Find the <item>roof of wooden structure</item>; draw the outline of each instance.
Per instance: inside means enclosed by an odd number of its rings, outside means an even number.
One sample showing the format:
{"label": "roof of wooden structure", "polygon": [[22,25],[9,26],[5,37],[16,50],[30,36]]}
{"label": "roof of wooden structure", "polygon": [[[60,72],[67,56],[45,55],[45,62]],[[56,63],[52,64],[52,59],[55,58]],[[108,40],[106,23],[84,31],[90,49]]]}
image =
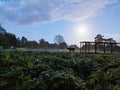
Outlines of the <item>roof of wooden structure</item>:
{"label": "roof of wooden structure", "polygon": [[95,42],[87,41],[83,41],[79,43],[97,43],[110,44],[120,44],[120,43],[116,42],[117,43],[113,42]]}

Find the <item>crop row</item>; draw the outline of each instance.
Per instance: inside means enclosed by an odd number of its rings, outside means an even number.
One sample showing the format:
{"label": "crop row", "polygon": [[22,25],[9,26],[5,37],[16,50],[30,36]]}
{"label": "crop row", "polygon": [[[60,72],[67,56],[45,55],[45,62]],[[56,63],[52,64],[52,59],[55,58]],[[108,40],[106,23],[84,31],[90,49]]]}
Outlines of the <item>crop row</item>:
{"label": "crop row", "polygon": [[42,51],[44,52],[36,51],[0,51],[0,90],[120,90],[120,54],[85,54],[66,52],[48,52]]}

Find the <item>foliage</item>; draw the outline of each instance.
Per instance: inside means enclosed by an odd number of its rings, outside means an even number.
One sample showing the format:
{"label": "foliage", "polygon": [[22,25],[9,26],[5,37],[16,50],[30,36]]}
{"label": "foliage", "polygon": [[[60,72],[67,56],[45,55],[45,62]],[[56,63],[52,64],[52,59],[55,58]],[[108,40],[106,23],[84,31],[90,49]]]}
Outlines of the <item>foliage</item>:
{"label": "foliage", "polygon": [[50,90],[119,90],[120,88],[120,54],[83,54],[68,52],[50,52],[30,51],[2,51],[4,50],[0,51],[0,90]]}
{"label": "foliage", "polygon": [[23,48],[38,49],[38,48],[45,49],[66,49],[67,45],[67,44],[64,39],[63,36],[59,35],[56,35],[54,39],[55,43],[48,43],[50,42],[43,40],[45,39],[40,39],[38,44],[37,40],[36,42],[35,40],[31,41],[27,40],[28,39],[24,36],[23,35],[20,39],[19,37],[17,38],[16,39],[16,35],[11,33],[6,32],[6,30],[0,26],[0,49],[11,49],[9,48],[13,49],[18,48]]}

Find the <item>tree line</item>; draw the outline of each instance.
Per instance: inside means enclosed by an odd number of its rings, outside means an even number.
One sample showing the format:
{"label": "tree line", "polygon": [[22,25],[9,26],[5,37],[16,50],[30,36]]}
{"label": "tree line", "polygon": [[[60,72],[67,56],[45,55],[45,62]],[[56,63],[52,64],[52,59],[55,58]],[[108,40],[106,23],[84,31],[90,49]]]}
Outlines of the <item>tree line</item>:
{"label": "tree line", "polygon": [[7,34],[3,35],[1,33],[0,38],[0,46],[3,48],[31,48],[36,49],[40,48],[45,49],[64,49],[68,47],[66,46],[68,46],[66,42],[57,41],[53,43],[50,43],[44,39],[40,39],[39,42],[35,41],[36,40],[30,41],[24,36],[21,37],[23,38],[16,38],[16,36],[15,35],[10,33],[5,33]]}
{"label": "tree line", "polygon": [[0,26],[0,48],[33,48],[33,49],[37,48],[41,48],[46,49],[44,48],[51,49],[63,49],[67,48],[68,45],[67,44],[64,39],[64,37],[60,35],[56,35],[54,39],[54,43],[50,43],[44,39],[40,39],[39,42],[35,41],[36,40],[30,41],[24,36],[23,35],[20,39],[19,37],[17,38],[15,34],[10,33],[6,32],[6,30],[5,29],[1,27],[1,24]]}
{"label": "tree line", "polygon": [[64,49],[68,47],[66,46],[68,46],[63,37],[64,36],[58,35],[56,35],[54,39],[54,43],[50,43],[44,39],[40,39],[39,42],[35,41],[36,40],[31,41],[27,40],[27,38],[23,36],[20,40],[20,38],[17,38],[17,47],[20,48],[34,48],[32,49],[36,48],[49,49]]}

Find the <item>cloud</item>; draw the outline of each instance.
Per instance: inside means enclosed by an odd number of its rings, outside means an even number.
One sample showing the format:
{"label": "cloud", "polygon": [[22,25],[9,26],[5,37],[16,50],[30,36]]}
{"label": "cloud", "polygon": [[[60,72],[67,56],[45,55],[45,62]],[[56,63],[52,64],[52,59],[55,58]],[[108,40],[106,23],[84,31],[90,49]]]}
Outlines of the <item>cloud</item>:
{"label": "cloud", "polygon": [[23,25],[30,25],[43,23],[56,21],[59,20],[63,20],[78,21],[84,20],[92,17],[96,15],[97,15],[98,12],[107,5],[115,2],[119,0],[18,0],[20,1],[14,0],[9,0],[9,2],[4,2],[0,1],[0,17],[1,17],[5,20],[12,22],[16,24]]}
{"label": "cloud", "polygon": [[22,32],[22,33],[27,34],[35,35],[34,34],[36,33],[33,31],[29,31],[25,30],[23,31]]}

